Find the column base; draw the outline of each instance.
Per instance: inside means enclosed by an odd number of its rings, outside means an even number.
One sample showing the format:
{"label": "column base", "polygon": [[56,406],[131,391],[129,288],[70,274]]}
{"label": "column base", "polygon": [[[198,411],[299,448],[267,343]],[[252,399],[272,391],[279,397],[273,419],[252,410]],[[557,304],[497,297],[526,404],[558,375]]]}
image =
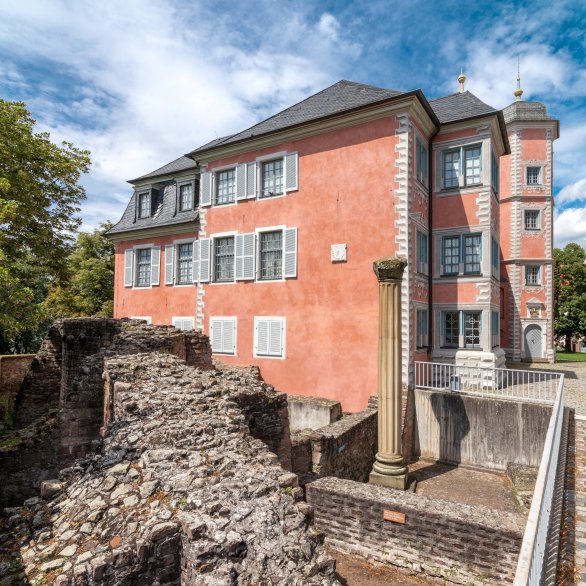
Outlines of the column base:
{"label": "column base", "polygon": [[371,484],[393,488],[399,490],[405,491],[407,487],[407,481],[408,475],[406,474],[395,475],[391,476],[382,474],[375,471],[371,471],[369,478],[369,483]]}

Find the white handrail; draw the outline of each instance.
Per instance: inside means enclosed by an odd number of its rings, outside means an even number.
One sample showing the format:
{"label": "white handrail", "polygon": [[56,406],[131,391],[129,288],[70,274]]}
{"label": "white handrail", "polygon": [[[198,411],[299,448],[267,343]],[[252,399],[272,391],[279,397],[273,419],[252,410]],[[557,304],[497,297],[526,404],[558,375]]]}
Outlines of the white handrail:
{"label": "white handrail", "polygon": [[533,499],[526,526],[515,575],[514,586],[539,586],[542,577],[554,492],[559,456],[563,423],[564,403],[564,375],[562,374],[559,381],[556,400],[554,404],[545,442],[543,454],[533,495]]}

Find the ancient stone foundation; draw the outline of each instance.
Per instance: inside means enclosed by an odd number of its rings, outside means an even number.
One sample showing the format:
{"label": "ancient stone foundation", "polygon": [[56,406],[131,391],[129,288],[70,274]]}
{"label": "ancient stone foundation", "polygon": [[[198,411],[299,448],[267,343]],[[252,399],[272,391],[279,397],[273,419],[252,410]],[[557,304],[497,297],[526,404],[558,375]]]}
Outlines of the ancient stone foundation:
{"label": "ancient stone foundation", "polygon": [[[22,470],[42,469],[42,451],[33,438],[44,438],[44,450],[50,450],[52,436],[57,447],[47,458],[49,465],[58,467],[76,451],[75,436],[85,447],[84,457],[71,462],[55,479],[43,482],[42,495],[29,498],[22,507],[6,509],[0,528],[0,571],[11,579],[41,584],[73,585],[228,584],[339,584],[334,575],[334,561],[324,553],[321,536],[310,528],[311,508],[301,501],[303,492],[297,485],[297,477],[280,466],[291,464],[286,396],[263,382],[256,368],[229,368],[211,364],[208,339],[194,332],[188,336],[176,330],[110,320],[68,320],[55,326],[60,333],[62,374],[57,411],[52,408],[18,431],[19,445],[0,449],[0,459],[19,458],[31,451],[32,462],[22,465]],[[80,339],[82,334],[100,335],[102,346]],[[15,489],[18,483],[15,465],[7,483]],[[64,433],[65,413],[72,419],[72,433]],[[53,424],[34,437],[35,425]],[[83,430],[82,420],[104,439]],[[16,497],[16,492],[4,490],[4,498]],[[196,368],[176,356],[180,351]],[[37,380],[36,393],[44,390]]]}

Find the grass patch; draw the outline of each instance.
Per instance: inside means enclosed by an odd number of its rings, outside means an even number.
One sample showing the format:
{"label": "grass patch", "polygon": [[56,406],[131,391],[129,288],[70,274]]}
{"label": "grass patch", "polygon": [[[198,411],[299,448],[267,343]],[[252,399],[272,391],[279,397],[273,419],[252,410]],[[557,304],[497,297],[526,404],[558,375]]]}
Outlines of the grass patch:
{"label": "grass patch", "polygon": [[577,352],[573,352],[557,351],[556,354],[556,361],[565,361],[582,362],[586,362],[586,353]]}
{"label": "grass patch", "polygon": [[7,448],[11,448],[19,445],[22,443],[22,439],[19,437],[11,437],[1,441],[0,442],[0,449]]}

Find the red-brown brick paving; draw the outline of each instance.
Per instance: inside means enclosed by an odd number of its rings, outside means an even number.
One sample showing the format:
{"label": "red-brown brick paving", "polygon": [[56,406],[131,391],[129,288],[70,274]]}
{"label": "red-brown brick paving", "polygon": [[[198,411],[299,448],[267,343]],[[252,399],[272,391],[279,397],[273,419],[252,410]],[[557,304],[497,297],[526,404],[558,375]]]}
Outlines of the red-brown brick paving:
{"label": "red-brown brick paving", "polygon": [[336,571],[341,583],[346,586],[435,586],[446,582],[421,574],[415,574],[405,569],[390,565],[370,564],[362,558],[357,557],[328,548],[328,553],[336,559]]}
{"label": "red-brown brick paving", "polygon": [[409,465],[410,477],[417,480],[416,493],[430,497],[474,506],[482,505],[498,511],[503,511],[515,513],[522,512],[514,495],[512,485],[507,475],[499,472],[490,472],[462,467],[452,466],[422,460]]}

